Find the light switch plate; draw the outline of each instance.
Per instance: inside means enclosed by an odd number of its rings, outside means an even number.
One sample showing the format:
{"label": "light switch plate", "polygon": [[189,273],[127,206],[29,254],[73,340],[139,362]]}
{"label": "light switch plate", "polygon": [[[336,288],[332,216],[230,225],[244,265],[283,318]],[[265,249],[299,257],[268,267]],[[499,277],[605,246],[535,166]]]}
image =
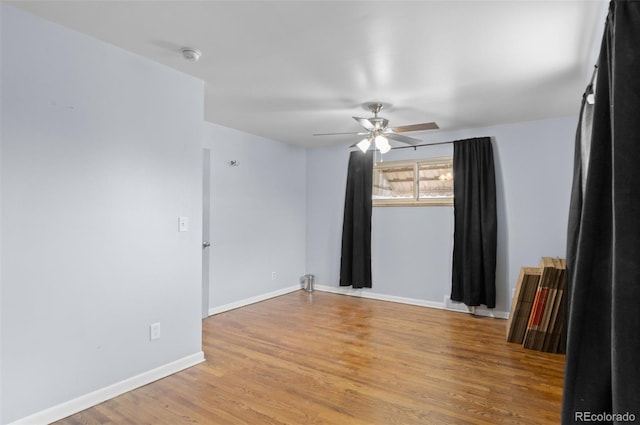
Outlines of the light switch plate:
{"label": "light switch plate", "polygon": [[150,324],[150,340],[155,340],[160,338],[161,336],[161,324],[158,322]]}
{"label": "light switch plate", "polygon": [[184,232],[188,231],[188,217],[179,217],[179,232]]}

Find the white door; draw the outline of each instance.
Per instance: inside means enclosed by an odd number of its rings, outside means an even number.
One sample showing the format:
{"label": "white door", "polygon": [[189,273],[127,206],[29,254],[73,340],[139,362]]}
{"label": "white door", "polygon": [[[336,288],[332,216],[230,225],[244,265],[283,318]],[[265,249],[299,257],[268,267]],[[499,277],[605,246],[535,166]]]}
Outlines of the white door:
{"label": "white door", "polygon": [[210,251],[209,247],[210,243],[210,187],[211,165],[210,150],[205,148],[203,151],[203,206],[202,243],[202,318],[208,318],[209,306],[210,270]]}

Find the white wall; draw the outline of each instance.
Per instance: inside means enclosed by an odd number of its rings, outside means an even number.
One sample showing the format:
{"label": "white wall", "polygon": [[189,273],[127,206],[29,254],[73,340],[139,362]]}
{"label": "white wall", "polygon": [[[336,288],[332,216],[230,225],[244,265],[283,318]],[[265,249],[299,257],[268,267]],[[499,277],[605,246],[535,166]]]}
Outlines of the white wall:
{"label": "white wall", "polygon": [[[2,164],[1,349],[2,423],[8,423],[155,368],[201,352],[200,290],[201,248],[201,156],[203,104],[203,82],[114,47],[44,21],[2,3]],[[149,342],[149,324],[161,321],[162,338]],[[190,217],[190,231],[178,233],[178,216]]]}
{"label": "white wall", "polygon": [[[511,288],[515,287],[520,266],[537,266],[542,256],[565,256],[566,228],[573,164],[573,146],[577,117],[568,117],[453,132],[433,132],[422,138],[426,142],[449,141],[473,137],[491,136],[493,140],[496,168],[498,216],[497,311],[509,312]],[[439,303],[450,293],[453,229],[453,207],[374,207],[372,229],[373,293]],[[348,149],[343,146],[309,150],[307,156],[307,272],[316,274],[319,285],[339,286],[340,244]],[[451,144],[424,148],[394,150],[384,156],[385,160],[434,157],[452,154]]]}
{"label": "white wall", "polygon": [[337,286],[339,282],[341,238],[349,151],[344,145],[324,148],[307,150],[306,167],[307,190],[306,197],[307,210],[306,223],[306,272],[316,275],[316,284]]}
{"label": "white wall", "polygon": [[[372,222],[372,272],[376,292],[415,299],[442,302],[443,296],[440,282],[449,282],[451,278],[453,224],[453,208],[449,206],[435,206],[431,207],[375,207]],[[414,158],[452,156],[452,145],[439,145],[415,151],[411,149],[393,150],[384,156],[384,160],[389,161]]]}
{"label": "white wall", "polygon": [[[204,147],[211,151],[211,231],[210,264],[211,268],[210,301],[210,310],[273,292],[299,284],[299,277],[305,273],[305,175],[305,150],[253,135],[210,123],[205,123]],[[234,167],[228,164],[233,159],[240,165]],[[272,279],[272,272],[276,272],[276,280]]]}

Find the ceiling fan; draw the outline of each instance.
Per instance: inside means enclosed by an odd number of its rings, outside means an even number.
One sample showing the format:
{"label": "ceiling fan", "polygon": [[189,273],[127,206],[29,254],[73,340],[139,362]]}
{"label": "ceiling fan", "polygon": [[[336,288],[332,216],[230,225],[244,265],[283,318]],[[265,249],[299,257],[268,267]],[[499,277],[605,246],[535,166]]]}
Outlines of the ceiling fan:
{"label": "ceiling fan", "polygon": [[363,105],[375,115],[370,118],[366,118],[352,117],[367,131],[361,132],[325,133],[314,134],[314,136],[341,135],[349,134],[365,136],[361,141],[351,146],[356,146],[365,153],[373,143],[378,150],[383,154],[388,152],[391,148],[389,143],[389,139],[415,146],[422,141],[399,133],[437,129],[440,127],[434,122],[408,125],[396,127],[388,127],[388,120],[377,115],[383,107],[383,104],[379,102],[374,102]]}

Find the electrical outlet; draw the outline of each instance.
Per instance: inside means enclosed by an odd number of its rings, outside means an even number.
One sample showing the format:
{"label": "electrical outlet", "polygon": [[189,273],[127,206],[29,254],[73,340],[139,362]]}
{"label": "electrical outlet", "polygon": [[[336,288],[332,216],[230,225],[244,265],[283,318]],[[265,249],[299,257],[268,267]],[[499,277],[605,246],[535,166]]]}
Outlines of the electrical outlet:
{"label": "electrical outlet", "polygon": [[277,278],[276,272],[272,272],[271,277],[272,280],[278,279]]}
{"label": "electrical outlet", "polygon": [[156,340],[160,338],[161,336],[161,326],[160,322],[157,322],[150,325],[150,340]]}

